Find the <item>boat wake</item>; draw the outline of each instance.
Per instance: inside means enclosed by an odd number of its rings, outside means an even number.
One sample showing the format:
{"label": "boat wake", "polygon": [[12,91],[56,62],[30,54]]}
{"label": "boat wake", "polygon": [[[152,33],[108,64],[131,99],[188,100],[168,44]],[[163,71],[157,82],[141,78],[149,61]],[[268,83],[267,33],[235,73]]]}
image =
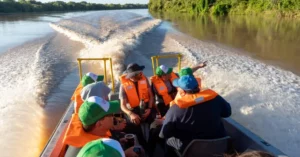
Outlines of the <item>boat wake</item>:
{"label": "boat wake", "polygon": [[[44,139],[45,137],[44,129],[45,120],[43,108],[39,107],[40,106],[45,107],[46,101],[53,91],[67,74],[68,75],[76,63],[74,58],[82,47],[82,44],[69,40],[65,36],[58,34],[49,34],[48,36],[35,41],[28,42],[23,45],[10,50],[0,56],[0,103],[0,124],[4,127],[0,130],[1,140],[6,142],[0,143],[1,152],[7,152],[4,156],[10,156],[12,152],[19,153],[14,156],[32,156],[32,154],[38,154],[41,148],[37,144],[37,139]],[[16,145],[21,141],[27,141],[31,148],[27,150],[19,151],[12,151],[12,145]],[[65,45],[69,45],[71,47],[61,48]],[[11,140],[18,137],[18,140]]]}
{"label": "boat wake", "polygon": [[[82,42],[86,46],[81,52],[81,57],[91,58],[108,57],[113,58],[113,69],[115,76],[115,80],[118,81],[118,78],[123,71],[124,67],[125,56],[129,56],[132,51],[139,44],[143,34],[148,32],[160,24],[160,20],[149,18],[151,17],[144,17],[133,13],[121,11],[117,11],[113,12],[110,12],[94,14],[85,16],[80,18],[64,20],[60,21],[56,23],[50,23],[51,27],[57,31],[69,37],[70,39]],[[77,20],[79,19],[85,19],[83,20]]]}

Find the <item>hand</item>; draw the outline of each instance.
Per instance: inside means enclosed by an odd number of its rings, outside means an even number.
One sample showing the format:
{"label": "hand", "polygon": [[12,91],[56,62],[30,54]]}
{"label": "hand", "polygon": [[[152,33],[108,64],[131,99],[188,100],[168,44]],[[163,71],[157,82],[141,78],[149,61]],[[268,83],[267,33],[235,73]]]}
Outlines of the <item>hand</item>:
{"label": "hand", "polygon": [[207,65],[207,61],[204,62],[200,64],[199,63],[199,68],[202,68],[206,66]]}
{"label": "hand", "polygon": [[120,138],[119,141],[121,144],[121,145],[125,145],[127,143],[127,139],[125,138]]}
{"label": "hand", "polygon": [[137,125],[141,123],[140,122],[141,118],[137,115],[135,113],[131,113],[130,116],[130,118],[132,122],[133,123]]}
{"label": "hand", "polygon": [[126,120],[123,119],[122,121],[118,121],[118,124],[113,126],[113,128],[111,129],[119,131],[123,130],[126,126]]}
{"label": "hand", "polygon": [[143,119],[146,119],[149,115],[151,111],[151,109],[146,109],[144,114],[142,116]]}
{"label": "hand", "polygon": [[[138,154],[133,151],[134,147],[135,146],[131,147],[126,150],[125,151],[125,156],[128,157],[139,157],[139,154]],[[143,149],[141,147],[141,154],[144,155],[144,153],[145,153]]]}
{"label": "hand", "polygon": [[139,157],[139,155],[133,151],[133,148],[135,147],[131,147],[126,150],[125,151],[125,156],[128,157]]}
{"label": "hand", "polygon": [[164,119],[162,118],[158,119],[155,119],[155,123],[158,125],[162,125],[164,121]]}

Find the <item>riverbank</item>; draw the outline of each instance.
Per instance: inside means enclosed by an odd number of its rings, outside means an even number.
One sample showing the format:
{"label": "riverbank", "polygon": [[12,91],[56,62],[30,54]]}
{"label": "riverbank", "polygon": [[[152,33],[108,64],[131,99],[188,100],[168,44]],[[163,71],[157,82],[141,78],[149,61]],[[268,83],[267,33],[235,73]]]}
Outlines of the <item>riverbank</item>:
{"label": "riverbank", "polygon": [[69,2],[57,1],[44,3],[37,1],[30,1],[20,0],[17,2],[13,0],[8,0],[6,1],[0,1],[0,13],[12,13],[43,12],[51,12],[62,11],[66,12],[71,11],[90,11],[101,10],[130,9],[145,9],[147,8],[147,4],[122,4],[124,5],[118,4],[106,4],[90,3],[83,1],[78,3],[74,2]]}
{"label": "riverbank", "polygon": [[300,19],[282,18],[259,16],[230,15],[226,16],[201,15],[197,16],[188,14],[167,12],[163,13],[152,13],[151,13],[153,17],[169,21],[179,30],[184,33],[188,34],[202,41],[212,43],[239,50],[238,53],[242,55],[246,55],[264,62],[284,69],[290,71],[299,76],[300,76],[300,62],[299,64],[300,57],[299,55],[300,49],[299,45],[300,41],[299,34],[300,36]]}
{"label": "riverbank", "polygon": [[205,14],[220,15],[229,15],[227,14],[236,15],[257,15],[259,14],[268,16],[283,17],[287,17],[300,18],[300,1],[296,0],[250,0],[246,1],[226,0],[192,0],[188,1],[182,0],[172,1],[154,0],[150,0],[149,5],[149,10],[153,12],[174,12],[187,13],[193,15],[201,15]]}

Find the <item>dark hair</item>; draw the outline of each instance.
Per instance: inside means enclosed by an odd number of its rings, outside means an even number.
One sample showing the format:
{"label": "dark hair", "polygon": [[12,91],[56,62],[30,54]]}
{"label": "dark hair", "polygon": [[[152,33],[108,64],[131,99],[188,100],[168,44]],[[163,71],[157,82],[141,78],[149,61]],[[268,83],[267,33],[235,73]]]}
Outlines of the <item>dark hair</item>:
{"label": "dark hair", "polygon": [[200,88],[198,86],[196,89],[188,90],[183,90],[188,94],[194,94],[200,92]]}
{"label": "dark hair", "polygon": [[275,156],[267,152],[259,151],[249,151],[251,152],[247,152],[243,153],[237,157],[275,157]]}
{"label": "dark hair", "polygon": [[89,131],[93,130],[94,126],[95,128],[96,123],[89,125],[82,125],[83,128],[85,132],[89,132]]}
{"label": "dark hair", "polygon": [[107,116],[105,116],[103,117],[94,123],[90,125],[82,125],[83,128],[85,132],[89,132],[89,131],[93,130],[97,122],[102,120]]}
{"label": "dark hair", "polygon": [[248,151],[250,152],[245,152],[239,155],[240,154],[229,155],[225,155],[225,157],[275,157],[275,156],[267,152],[259,151]]}
{"label": "dark hair", "polygon": [[130,73],[138,71],[142,71],[145,67],[146,66],[141,66],[135,63],[132,63],[128,65],[126,69],[127,73]]}

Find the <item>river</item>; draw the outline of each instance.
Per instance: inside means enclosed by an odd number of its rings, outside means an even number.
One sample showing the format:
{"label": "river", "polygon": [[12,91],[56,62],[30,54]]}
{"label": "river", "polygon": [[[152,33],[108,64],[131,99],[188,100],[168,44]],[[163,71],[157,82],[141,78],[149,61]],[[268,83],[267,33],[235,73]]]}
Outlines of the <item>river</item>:
{"label": "river", "polygon": [[[223,96],[231,103],[233,110],[233,118],[290,156],[297,156],[299,152],[300,140],[298,135],[300,131],[300,86],[299,45],[299,22],[295,20],[282,20],[273,19],[263,20],[259,18],[241,17],[216,18],[210,17],[192,17],[180,15],[153,15],[164,20],[155,19],[145,10],[121,10],[119,11],[101,11],[66,13],[10,15],[0,15],[0,22],[0,122],[2,126],[0,132],[0,150],[3,156],[38,156],[48,139],[69,102],[72,92],[78,83],[78,76],[76,58],[81,57],[113,57],[115,80],[121,74],[125,63],[136,62],[147,67],[145,71],[146,75],[150,76],[152,71],[150,57],[153,55],[177,52],[184,54],[183,65],[194,65],[208,59],[208,66],[196,73],[203,78],[204,86],[214,89]],[[101,66],[95,63],[89,64],[85,63],[85,72],[95,70],[94,65]],[[167,65],[174,66],[174,62],[164,60]]]}

